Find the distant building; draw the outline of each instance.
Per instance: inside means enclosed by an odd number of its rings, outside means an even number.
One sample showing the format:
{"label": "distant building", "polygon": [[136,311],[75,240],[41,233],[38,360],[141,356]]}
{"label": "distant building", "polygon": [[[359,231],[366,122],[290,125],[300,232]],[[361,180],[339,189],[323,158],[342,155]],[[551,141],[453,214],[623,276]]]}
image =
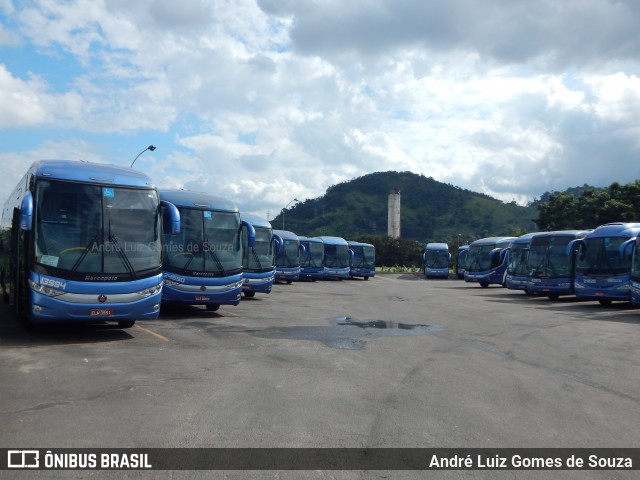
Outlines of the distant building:
{"label": "distant building", "polygon": [[400,219],[401,215],[400,204],[400,191],[394,191],[392,190],[389,195],[388,200],[388,236],[392,238],[400,238]]}

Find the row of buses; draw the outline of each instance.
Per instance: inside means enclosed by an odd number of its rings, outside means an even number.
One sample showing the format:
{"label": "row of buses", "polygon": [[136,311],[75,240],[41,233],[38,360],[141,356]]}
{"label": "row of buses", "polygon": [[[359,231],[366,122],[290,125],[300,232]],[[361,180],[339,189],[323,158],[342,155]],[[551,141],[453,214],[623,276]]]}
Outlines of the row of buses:
{"label": "row of buses", "polygon": [[[132,327],[137,319],[156,319],[162,303],[182,303],[206,306],[207,310],[217,310],[220,305],[238,305],[242,291],[247,298],[258,292],[269,293],[275,280],[292,281],[301,278],[373,276],[375,271],[375,253],[372,245],[346,241],[335,237],[304,238],[285,231],[273,231],[269,222],[258,217],[241,214],[234,205],[222,198],[181,190],[158,190],[149,176],[130,168],[65,160],[44,160],[33,163],[3,205],[0,227],[0,285],[4,299],[26,324],[59,320],[98,321],[116,321],[121,328]],[[318,243],[322,245],[322,255],[318,255]]]}
{"label": "row of buses", "polygon": [[283,230],[273,230],[276,250],[275,259],[275,280],[289,283],[300,280],[335,279],[344,279],[352,277],[361,277],[365,280],[375,275],[375,248],[372,244],[348,241],[340,237],[330,236],[323,236],[313,237],[299,236],[292,232]]}
{"label": "row of buses", "polygon": [[602,225],[592,230],[573,230],[529,233],[518,237],[491,237],[478,240],[467,246],[460,247],[458,254],[458,276],[487,288],[491,284],[500,284],[510,289],[520,290],[533,295],[547,295],[551,300],[563,295],[573,295],[581,299],[597,301],[606,306],[614,301],[625,301],[640,305],[640,223],[624,223],[620,222]]}

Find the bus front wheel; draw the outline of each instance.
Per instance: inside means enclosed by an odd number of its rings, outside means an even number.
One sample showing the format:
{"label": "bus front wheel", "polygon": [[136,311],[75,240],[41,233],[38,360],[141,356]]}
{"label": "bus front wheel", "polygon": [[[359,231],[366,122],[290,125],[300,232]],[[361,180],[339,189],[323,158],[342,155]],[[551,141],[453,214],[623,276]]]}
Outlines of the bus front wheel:
{"label": "bus front wheel", "polygon": [[255,292],[253,291],[247,291],[243,292],[245,297],[248,298],[253,298],[255,296]]}
{"label": "bus front wheel", "polygon": [[123,329],[133,327],[135,323],[135,320],[120,320],[122,321],[118,321],[118,326]]}
{"label": "bus front wheel", "polygon": [[480,286],[483,288],[487,288],[489,286],[489,282],[480,282]]}
{"label": "bus front wheel", "polygon": [[597,301],[604,306],[610,306],[612,302],[612,300],[608,299],[602,299]]}

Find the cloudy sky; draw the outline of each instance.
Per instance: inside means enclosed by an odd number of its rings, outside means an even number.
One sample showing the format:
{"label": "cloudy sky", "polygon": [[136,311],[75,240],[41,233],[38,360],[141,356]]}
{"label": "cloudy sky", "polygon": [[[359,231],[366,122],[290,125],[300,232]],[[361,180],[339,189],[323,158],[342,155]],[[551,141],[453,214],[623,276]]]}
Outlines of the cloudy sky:
{"label": "cloudy sky", "polygon": [[188,188],[230,198],[241,210],[272,218],[295,197],[301,200],[322,195],[328,186],[376,171],[410,171],[505,200],[523,203],[546,192],[584,184],[603,186],[640,179],[640,2],[627,0],[0,0],[0,196],[4,199],[34,159],[63,158],[128,165],[150,143],[158,148],[139,157],[135,167],[150,174],[160,188]]}

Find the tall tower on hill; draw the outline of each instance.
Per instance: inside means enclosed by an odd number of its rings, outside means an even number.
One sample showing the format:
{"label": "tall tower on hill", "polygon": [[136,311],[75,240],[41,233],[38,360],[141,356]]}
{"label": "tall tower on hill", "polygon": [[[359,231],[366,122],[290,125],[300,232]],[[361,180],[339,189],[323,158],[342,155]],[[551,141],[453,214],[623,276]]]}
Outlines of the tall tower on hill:
{"label": "tall tower on hill", "polygon": [[392,190],[389,195],[388,200],[388,236],[392,238],[400,238],[400,220],[401,216],[400,201],[400,191],[396,191]]}

